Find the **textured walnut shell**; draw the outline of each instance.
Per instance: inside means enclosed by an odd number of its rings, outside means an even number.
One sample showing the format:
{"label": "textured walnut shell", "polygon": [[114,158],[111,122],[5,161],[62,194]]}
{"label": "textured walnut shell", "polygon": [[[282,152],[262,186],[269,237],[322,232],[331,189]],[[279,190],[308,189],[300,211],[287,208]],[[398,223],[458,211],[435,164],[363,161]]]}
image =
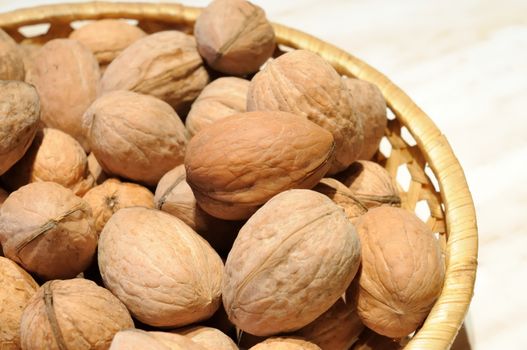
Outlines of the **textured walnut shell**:
{"label": "textured walnut shell", "polygon": [[134,207],[121,209],[110,218],[100,235],[98,254],[99,267],[104,283],[128,308],[135,317],[142,322],[154,326],[179,327],[208,318],[219,308],[223,267],[221,259],[206,241],[180,220],[166,213],[152,209]]}
{"label": "textured walnut shell", "polygon": [[254,214],[241,229],[227,258],[222,292],[224,306],[230,320],[239,328],[251,334],[262,336],[297,330],[311,322],[329,309],[346,290],[356,273],[360,263],[360,243],[354,227],[340,208],[324,195],[310,190],[289,190],[276,195]]}
{"label": "textured walnut shell", "polygon": [[361,334],[357,342],[353,346],[350,350],[399,350],[403,349],[403,345],[400,343],[405,341],[404,340],[400,342],[387,337],[382,336],[366,328]]}
{"label": "textured walnut shell", "polygon": [[38,285],[31,276],[10,259],[0,257],[0,284],[2,287],[0,290],[0,348],[3,350],[15,350],[20,349],[20,322],[23,311],[30,299],[35,293],[38,288]]}
{"label": "textured walnut shell", "polygon": [[344,298],[339,298],[332,307],[312,322],[299,330],[295,334],[318,345],[323,350],[347,350],[356,342],[364,327],[357,313],[356,305],[354,298],[357,291],[358,284],[356,278],[347,290]]}
{"label": "textured walnut shell", "polygon": [[196,326],[188,329],[180,330],[176,333],[184,335],[190,339],[194,342],[201,345],[208,350],[238,350],[238,346],[235,344],[231,338],[219,330],[211,327]]}
{"label": "textured walnut shell", "polygon": [[95,185],[95,181],[88,170],[87,157],[81,145],[71,136],[57,129],[45,128],[37,133],[31,146],[22,159],[13,166],[2,178],[5,183],[9,186],[11,190],[15,190],[26,184],[33,182],[54,182],[72,190],[77,196],[82,196]]}
{"label": "textured walnut shell", "polygon": [[0,28],[0,80],[14,80],[23,81],[25,74],[23,59],[23,56],[16,42],[4,31]]}
{"label": "textured walnut shell", "polygon": [[90,145],[94,154],[105,172],[123,177],[150,185],[155,185],[166,172],[183,163],[187,135],[184,125],[175,111],[166,103],[154,97],[127,91],[114,91],[98,98],[85,113],[83,122]]}
{"label": "textured walnut shell", "polygon": [[229,221],[218,219],[208,214],[198,206],[196,199],[192,190],[186,181],[185,165],[180,165],[164,175],[159,182],[155,192],[155,207],[179,218],[209,242],[214,249],[220,254],[224,254],[228,253],[241,226],[240,222]]}
{"label": "textured walnut shell", "polygon": [[264,10],[246,0],[214,0],[202,11],[195,24],[194,30],[199,52],[213,69],[230,75],[243,75],[258,71],[259,67],[273,54],[276,45],[274,31],[271,24],[267,19]]}
{"label": "textured walnut shell", "polygon": [[128,47],[109,64],[101,80],[102,94],[115,90],[128,90],[154,96],[165,101],[180,112],[196,98],[209,80],[208,74],[204,67],[193,37],[178,31],[165,31],[150,35],[138,40]]}
{"label": "textured walnut shell", "polygon": [[363,80],[347,78],[344,82],[352,97],[352,109],[359,115],[363,125],[364,140],[360,154],[358,159],[363,159],[368,160],[372,158],[377,151],[387,125],[387,109],[386,102],[381,92],[377,86]]}
{"label": "textured walnut shell", "polygon": [[0,81],[0,123],[0,176],[4,173],[20,159],[21,159],[31,144],[37,130],[40,119],[40,106],[39,97],[34,87],[19,81]]}
{"label": "textured walnut shell", "polygon": [[98,61],[100,66],[104,66],[109,64],[114,59],[126,48],[137,40],[146,36],[146,33],[139,28],[122,20],[110,19],[104,19],[89,23],[73,31],[69,36],[70,39],[78,40],[93,52]]}
{"label": "textured walnut shell", "polygon": [[22,316],[21,325],[22,349],[79,349],[108,349],[113,337],[120,330],[134,327],[133,321],[124,305],[110,292],[91,281],[79,278],[68,280],[57,280],[46,282],[31,299]]}
{"label": "textured walnut shell", "polygon": [[118,332],[115,336],[110,346],[109,350],[188,350],[208,350],[184,336],[177,334],[162,332],[148,332],[136,329],[129,329]]}
{"label": "textured walnut shell", "polygon": [[249,350],[322,350],[320,347],[313,343],[303,339],[294,337],[272,337],[274,338],[269,338],[262,342],[250,348]]}
{"label": "textured walnut shell", "polygon": [[400,208],[385,206],[371,209],[359,219],[356,225],[361,241],[362,249],[362,267],[359,277],[359,290],[357,294],[357,307],[359,316],[365,325],[379,334],[394,338],[401,338],[414,331],[425,319],[441,291],[445,270],[443,259],[438,242],[429,228],[412,213]]}
{"label": "textured walnut shell", "polygon": [[368,211],[367,210],[366,206],[352,193],[350,189],[340,182],[332,178],[323,178],[313,189],[313,190],[323,194],[330,198],[335,203],[343,209],[347,217],[353,222],[361,215]]}
{"label": "textured walnut shell", "polygon": [[274,111],[280,110],[304,116],[332,133],[336,144],[336,155],[329,173],[335,173],[345,169],[360,155],[363,139],[363,126],[359,115],[355,113],[352,107],[351,95],[340,77],[333,67],[316,54],[306,50],[294,50],[283,55],[267,64],[263,70],[256,74],[250,83],[247,104],[247,111],[261,110]]}
{"label": "textured walnut shell", "polygon": [[58,184],[49,182],[36,182],[22,187],[10,195],[0,209],[0,238],[5,256],[18,263],[28,271],[35,273],[44,279],[72,278],[87,268],[91,262],[94,255],[97,243],[97,235],[94,229],[91,210],[86,202],[73,194],[71,190],[65,188]]}
{"label": "textured walnut shell", "polygon": [[100,165],[98,161],[93,153],[90,153],[87,158],[87,162],[88,170],[91,175],[94,179],[96,184],[98,185],[103,183],[108,177]]}
{"label": "textured walnut shell", "polygon": [[336,176],[337,179],[348,187],[356,198],[360,200],[367,208],[372,208],[384,205],[400,206],[401,200],[394,180],[387,171],[387,170],[375,162],[362,160],[354,162],[350,167]]}
{"label": "textured walnut shell", "polygon": [[271,197],[285,190],[293,188],[312,188],[326,174],[334,155],[335,144],[330,133],[304,118],[283,112],[251,112],[230,116],[218,121],[194,136],[189,143],[185,159],[188,183],[193,190],[199,205],[210,214],[216,217],[229,220],[235,220],[247,218]]}
{"label": "textured walnut shell", "polygon": [[47,126],[61,130],[71,135],[82,145],[84,149],[88,151],[88,145],[81,126],[82,116],[84,112],[97,96],[98,86],[100,73],[97,61],[90,50],[77,41],[69,39],[55,39],[46,43],[35,55],[34,63],[28,76],[28,82],[36,86],[41,101],[42,111],[41,118]]}
{"label": "textured walnut shell", "polygon": [[191,137],[205,127],[224,117],[246,111],[247,95],[249,85],[249,81],[234,77],[222,77],[210,83],[204,89],[193,104],[186,118],[185,123]]}
{"label": "textured walnut shell", "polygon": [[152,208],[154,207],[154,196],[148,189],[142,186],[132,183],[121,182],[116,179],[107,179],[104,183],[93,188],[85,194],[83,198],[90,206],[92,210],[96,232],[100,233],[107,222],[113,214],[122,208],[137,206]]}

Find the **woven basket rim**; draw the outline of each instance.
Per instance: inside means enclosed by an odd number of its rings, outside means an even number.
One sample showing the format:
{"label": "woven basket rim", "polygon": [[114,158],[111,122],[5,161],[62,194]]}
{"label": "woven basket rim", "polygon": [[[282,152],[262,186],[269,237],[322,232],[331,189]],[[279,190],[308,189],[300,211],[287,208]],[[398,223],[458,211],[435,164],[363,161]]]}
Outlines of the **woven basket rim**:
{"label": "woven basket rim", "polygon": [[[462,324],[473,294],[477,265],[478,243],[476,217],[472,198],[462,168],[446,138],[428,116],[399,88],[385,76],[364,62],[348,53],[309,34],[278,24],[273,24],[278,43],[297,49],[307,49],[315,52],[332,64],[339,73],[365,80],[378,86],[395,116],[411,133],[438,181],[442,200],[445,206],[446,223],[448,235],[447,250],[447,267],[443,291],[422,327],[404,349],[446,349],[450,348]],[[16,10],[0,14],[0,27],[6,29],[27,25],[50,22],[67,23],[77,20],[112,18],[145,19],[192,25],[200,12],[200,8],[173,3],[131,3],[92,2],[88,3],[69,3],[39,6]]]}

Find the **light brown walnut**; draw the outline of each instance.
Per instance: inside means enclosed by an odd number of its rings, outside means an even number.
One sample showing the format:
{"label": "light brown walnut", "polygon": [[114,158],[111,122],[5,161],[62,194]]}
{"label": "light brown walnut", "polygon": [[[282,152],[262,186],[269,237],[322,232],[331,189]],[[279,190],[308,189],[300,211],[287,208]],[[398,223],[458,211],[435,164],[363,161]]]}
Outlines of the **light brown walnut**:
{"label": "light brown walnut", "polygon": [[115,336],[110,346],[109,350],[209,350],[184,336],[172,333],[153,331],[149,332],[137,329],[129,329],[118,332]]}
{"label": "light brown walnut", "polygon": [[0,80],[14,80],[23,81],[25,74],[23,58],[23,55],[15,41],[4,31],[0,28]]}
{"label": "light brown walnut", "polygon": [[184,335],[191,340],[196,343],[201,345],[208,350],[238,350],[238,347],[231,338],[219,330],[214,328],[201,326],[197,326],[177,331],[178,334]]}
{"label": "light brown walnut", "polygon": [[93,153],[90,153],[87,158],[88,170],[91,175],[94,179],[96,184],[99,185],[103,183],[108,177],[108,176],[104,171]]}
{"label": "light brown walnut", "polygon": [[272,337],[274,338],[269,338],[262,342],[250,348],[249,350],[322,350],[320,347],[313,343],[308,341],[301,338],[293,337]]}
{"label": "light brown walnut", "polygon": [[366,207],[357,197],[356,198],[349,188],[340,182],[332,178],[324,178],[312,189],[329,197],[329,198],[343,209],[347,217],[353,222],[361,215],[368,211]]}

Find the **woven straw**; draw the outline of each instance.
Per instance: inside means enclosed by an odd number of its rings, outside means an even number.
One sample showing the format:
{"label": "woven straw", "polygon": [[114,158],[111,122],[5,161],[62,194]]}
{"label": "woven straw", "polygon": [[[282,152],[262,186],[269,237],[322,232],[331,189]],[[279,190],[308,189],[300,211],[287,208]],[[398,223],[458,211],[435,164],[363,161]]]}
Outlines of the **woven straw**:
{"label": "woven straw", "polygon": [[[284,48],[299,48],[314,51],[333,65],[339,73],[371,82],[380,88],[394,117],[390,120],[386,132],[387,148],[377,155],[376,160],[385,166],[394,177],[401,178],[400,173],[405,171],[410,179],[409,184],[399,183],[402,196],[402,206],[413,211],[418,207],[429,212],[426,222],[439,236],[447,266],[445,282],[442,293],[425,322],[404,349],[448,349],[454,340],[466,314],[473,292],[477,263],[477,231],[475,213],[471,196],[461,167],[446,139],[430,119],[407,95],[380,73],[362,61],[331,45],[304,33],[275,23],[274,27],[279,44]],[[107,3],[90,3],[51,5],[18,10],[0,15],[0,26],[19,42],[40,43],[59,37],[66,37],[72,30],[71,23],[80,20],[111,18],[137,19],[139,26],[149,32],[171,28],[190,31],[200,9],[173,4]],[[51,24],[46,33],[36,37],[27,38],[18,30],[24,26],[44,23]]]}

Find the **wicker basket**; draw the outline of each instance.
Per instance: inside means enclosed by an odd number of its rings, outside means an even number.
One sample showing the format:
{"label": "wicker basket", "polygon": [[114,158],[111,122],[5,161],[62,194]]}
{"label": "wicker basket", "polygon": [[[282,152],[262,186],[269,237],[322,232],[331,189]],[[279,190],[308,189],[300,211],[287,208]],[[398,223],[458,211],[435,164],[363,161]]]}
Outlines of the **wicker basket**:
{"label": "wicker basket", "polygon": [[[439,235],[447,266],[445,282],[442,293],[425,322],[404,349],[448,349],[454,340],[466,314],[473,292],[477,263],[477,227],[472,199],[461,167],[446,139],[430,119],[407,95],[380,73],[365,63],[345,52],[312,36],[275,23],[274,27],[279,44],[283,47],[307,49],[316,52],[333,65],[340,74],[359,78],[375,84],[380,88],[392,113],[386,132],[385,149],[377,154],[377,161],[385,166],[392,176],[397,177],[398,173],[403,171],[409,174],[409,184],[399,184],[404,208],[430,212],[425,222]],[[89,3],[52,5],[18,10],[0,15],[0,26],[18,42],[41,43],[59,37],[66,37],[72,30],[72,21],[111,18],[136,19],[140,27],[149,32],[173,28],[190,32],[200,9],[174,4],[111,3]],[[50,24],[49,29],[44,33],[35,37],[27,38],[23,27],[37,24]]]}

